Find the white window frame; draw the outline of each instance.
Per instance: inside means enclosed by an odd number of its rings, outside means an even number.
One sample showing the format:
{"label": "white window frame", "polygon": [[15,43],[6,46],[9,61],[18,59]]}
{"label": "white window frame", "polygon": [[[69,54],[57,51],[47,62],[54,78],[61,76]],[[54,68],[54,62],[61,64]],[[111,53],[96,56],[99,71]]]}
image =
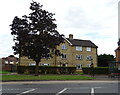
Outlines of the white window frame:
{"label": "white window frame", "polygon": [[87,67],[90,67],[91,64],[87,64]]}
{"label": "white window frame", "polygon": [[9,64],[14,64],[13,60],[12,62],[11,60]]}
{"label": "white window frame", "polygon": [[29,63],[29,66],[35,66],[37,64],[33,63]]}
{"label": "white window frame", "polygon": [[43,59],[49,59],[50,58],[50,54],[48,54],[48,57],[42,56]]}
{"label": "white window frame", "polygon": [[76,69],[82,69],[82,64],[76,64]]}
{"label": "white window frame", "polygon": [[5,60],[5,64],[8,64],[10,62],[6,61]]}
{"label": "white window frame", "polygon": [[64,63],[60,66],[67,67],[67,65],[68,64]]}
{"label": "white window frame", "polygon": [[50,64],[48,63],[43,63],[40,65],[45,66],[50,66]]}
{"label": "white window frame", "polygon": [[90,47],[86,47],[86,51],[91,52],[92,50],[92,48]]}
{"label": "white window frame", "polygon": [[91,55],[87,55],[89,56],[86,56],[87,61],[88,60],[92,60],[92,56]]}
{"label": "white window frame", "polygon": [[76,54],[76,59],[81,60],[82,59],[82,55]]}
{"label": "white window frame", "polygon": [[63,59],[67,59],[67,54],[62,54],[61,57]]}
{"label": "white window frame", "polygon": [[82,51],[82,46],[76,46],[76,51]]}
{"label": "white window frame", "polygon": [[67,48],[65,44],[63,44],[61,48],[63,49],[61,50],[66,50]]}

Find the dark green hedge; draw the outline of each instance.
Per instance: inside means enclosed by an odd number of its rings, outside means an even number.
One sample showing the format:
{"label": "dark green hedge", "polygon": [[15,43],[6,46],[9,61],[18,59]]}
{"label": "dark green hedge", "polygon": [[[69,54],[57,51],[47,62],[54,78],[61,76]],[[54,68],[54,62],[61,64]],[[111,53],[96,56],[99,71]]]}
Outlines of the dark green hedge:
{"label": "dark green hedge", "polygon": [[[95,67],[93,71],[94,71],[94,74],[109,74],[109,67]],[[83,67],[82,69],[84,74],[90,74],[90,72],[91,68],[89,67]]]}
{"label": "dark green hedge", "polygon": [[[75,73],[76,69],[76,67],[62,67],[48,66],[39,66],[39,73],[42,74],[71,74]],[[34,74],[35,72],[35,66],[18,66],[17,68],[18,74],[24,74],[22,73],[27,74]]]}

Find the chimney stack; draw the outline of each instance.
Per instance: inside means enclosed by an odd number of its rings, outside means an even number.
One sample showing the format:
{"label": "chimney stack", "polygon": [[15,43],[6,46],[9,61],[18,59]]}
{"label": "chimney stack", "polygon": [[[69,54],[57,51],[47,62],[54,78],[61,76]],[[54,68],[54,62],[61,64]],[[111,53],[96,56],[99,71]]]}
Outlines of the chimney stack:
{"label": "chimney stack", "polygon": [[73,34],[69,34],[69,39],[73,39]]}

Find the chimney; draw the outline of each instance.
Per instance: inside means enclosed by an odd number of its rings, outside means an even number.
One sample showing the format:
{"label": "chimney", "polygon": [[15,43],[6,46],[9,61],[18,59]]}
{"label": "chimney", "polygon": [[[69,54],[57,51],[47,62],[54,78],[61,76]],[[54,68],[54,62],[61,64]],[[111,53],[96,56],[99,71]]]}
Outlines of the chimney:
{"label": "chimney", "polygon": [[69,39],[73,39],[73,34],[69,34]]}

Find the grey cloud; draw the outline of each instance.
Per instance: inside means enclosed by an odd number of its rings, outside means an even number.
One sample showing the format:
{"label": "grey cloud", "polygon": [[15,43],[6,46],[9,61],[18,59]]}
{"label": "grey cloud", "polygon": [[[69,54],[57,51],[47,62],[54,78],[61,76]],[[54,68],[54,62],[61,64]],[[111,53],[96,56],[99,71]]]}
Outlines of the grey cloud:
{"label": "grey cloud", "polygon": [[69,8],[68,12],[67,12],[65,17],[64,18],[65,25],[63,26],[69,28],[69,27],[72,28],[84,28],[96,30],[100,28],[104,28],[104,27],[100,22],[98,19],[94,18],[95,19],[91,18],[95,15],[94,14],[88,15],[86,15],[85,11],[80,7],[73,7]]}
{"label": "grey cloud", "polygon": [[98,32],[89,32],[91,33],[87,33],[83,35],[90,37],[92,39],[100,39],[98,40],[103,39],[111,39],[111,37],[109,36],[104,36],[102,35]]}

